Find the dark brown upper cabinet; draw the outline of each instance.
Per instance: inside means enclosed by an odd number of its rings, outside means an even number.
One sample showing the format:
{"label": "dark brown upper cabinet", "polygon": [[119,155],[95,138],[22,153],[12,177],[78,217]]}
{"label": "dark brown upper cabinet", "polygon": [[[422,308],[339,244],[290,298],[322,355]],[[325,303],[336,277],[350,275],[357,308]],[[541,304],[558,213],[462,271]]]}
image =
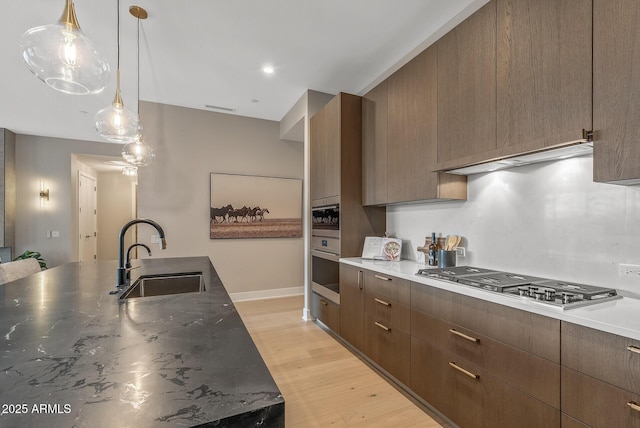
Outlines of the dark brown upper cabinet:
{"label": "dark brown upper cabinet", "polygon": [[381,205],[417,201],[466,199],[466,178],[433,172],[436,165],[437,135],[437,49],[431,46],[363,97],[363,205]]}
{"label": "dark brown upper cabinet", "polygon": [[563,145],[583,138],[582,129],[592,130],[592,0],[493,0],[438,41],[438,169],[448,169]]}
{"label": "dark brown upper cabinet", "polygon": [[594,0],[593,15],[593,106],[594,144],[594,181],[633,184],[640,183],[640,81],[640,3],[636,0]]}
{"label": "dark brown upper cabinet", "polygon": [[310,119],[310,148],[311,166],[310,170],[311,178],[311,200],[340,196],[340,185],[341,177],[340,172],[341,158],[340,154],[341,148],[342,102],[343,96],[336,96]]}
{"label": "dark brown upper cabinet", "polygon": [[592,129],[592,52],[592,0],[497,0],[497,144],[500,155],[510,155],[544,148],[582,139],[582,129]]}
{"label": "dark brown upper cabinet", "polygon": [[447,167],[464,165],[484,160],[496,150],[496,1],[491,1],[444,36],[437,43],[437,122],[438,126],[437,143],[437,159],[438,167]]}
{"label": "dark brown upper cabinet", "polygon": [[388,99],[388,82],[387,79],[362,97],[362,113],[363,139],[362,148],[363,166],[362,201],[363,205],[381,205],[387,203],[387,147],[388,141],[387,137]]}

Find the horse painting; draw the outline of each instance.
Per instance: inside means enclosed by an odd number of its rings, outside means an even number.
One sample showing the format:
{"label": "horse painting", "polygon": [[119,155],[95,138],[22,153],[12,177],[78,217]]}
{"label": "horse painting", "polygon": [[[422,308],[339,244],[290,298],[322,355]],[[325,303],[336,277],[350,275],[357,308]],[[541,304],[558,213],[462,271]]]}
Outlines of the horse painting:
{"label": "horse painting", "polygon": [[242,239],[265,238],[301,238],[303,229],[302,200],[303,181],[301,179],[242,175],[236,174],[212,173],[210,179],[210,216],[209,235],[210,239]]}

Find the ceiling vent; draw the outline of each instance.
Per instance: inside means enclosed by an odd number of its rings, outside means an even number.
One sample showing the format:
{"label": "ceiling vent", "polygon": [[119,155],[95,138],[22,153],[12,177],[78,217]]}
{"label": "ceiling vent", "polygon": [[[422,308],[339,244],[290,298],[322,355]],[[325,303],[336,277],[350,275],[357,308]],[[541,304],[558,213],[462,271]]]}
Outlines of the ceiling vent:
{"label": "ceiling vent", "polygon": [[205,107],[208,109],[222,111],[232,113],[236,112],[236,109],[227,107],[217,106],[206,104],[205,103]]}

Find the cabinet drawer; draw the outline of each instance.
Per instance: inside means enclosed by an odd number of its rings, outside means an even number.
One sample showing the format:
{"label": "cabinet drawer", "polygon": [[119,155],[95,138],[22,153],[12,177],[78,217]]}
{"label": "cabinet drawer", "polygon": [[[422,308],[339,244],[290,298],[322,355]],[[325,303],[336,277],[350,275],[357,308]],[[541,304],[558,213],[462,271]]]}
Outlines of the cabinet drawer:
{"label": "cabinet drawer", "polygon": [[594,377],[640,395],[640,342],[635,340],[570,323],[562,322],[562,365]]}
{"label": "cabinet drawer", "polygon": [[412,282],[411,287],[411,308],[443,320],[465,327],[470,328],[479,333],[511,346],[539,356],[556,363],[560,363],[560,321],[532,313],[512,308]]}
{"label": "cabinet drawer", "polygon": [[[562,411],[568,415],[579,420],[592,427],[617,427],[640,428],[640,396],[565,367],[562,367]],[[631,407],[628,403],[637,403],[635,408]]]}
{"label": "cabinet drawer", "polygon": [[501,381],[472,365],[462,361],[452,355],[417,338],[411,337],[411,389],[426,401],[448,417],[456,424],[462,427],[529,427],[533,428],[546,427],[560,427],[560,411]]}
{"label": "cabinet drawer", "polygon": [[369,292],[385,298],[394,300],[399,303],[408,307],[410,304],[410,282],[406,280],[391,276],[370,271],[366,271],[365,284],[365,290]]}
{"label": "cabinet drawer", "polygon": [[401,304],[396,301],[383,296],[370,293],[368,289],[365,292],[365,312],[374,320],[382,323],[387,326],[402,330],[408,333],[410,330],[410,311],[409,307]]}
{"label": "cabinet drawer", "polygon": [[367,313],[365,317],[365,354],[390,374],[407,386],[410,380],[410,338],[409,333],[402,330],[385,324],[377,320]]}
{"label": "cabinet drawer", "polygon": [[560,365],[545,359],[502,343],[457,325],[440,320],[418,311],[411,311],[411,327],[412,335],[422,340],[440,347],[444,351],[465,362],[472,362],[476,367],[560,410]]}
{"label": "cabinet drawer", "polygon": [[340,306],[336,304],[328,299],[313,292],[311,296],[311,311],[312,315],[323,323],[333,331],[340,334]]}

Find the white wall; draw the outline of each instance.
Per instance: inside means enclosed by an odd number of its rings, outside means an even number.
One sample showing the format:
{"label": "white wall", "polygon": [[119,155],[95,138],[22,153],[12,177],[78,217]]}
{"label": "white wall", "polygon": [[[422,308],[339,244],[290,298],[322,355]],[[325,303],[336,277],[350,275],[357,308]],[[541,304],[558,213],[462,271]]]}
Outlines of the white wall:
{"label": "white wall", "polygon": [[[146,102],[141,104],[141,113],[147,142],[156,148],[157,156],[155,163],[139,170],[139,216],[151,218],[159,223],[166,231],[167,249],[159,252],[157,244],[152,245],[154,256],[163,257],[206,255],[210,257],[226,288],[235,299],[268,296],[278,293],[285,294],[289,291],[302,292],[303,278],[303,238],[213,240],[209,239],[210,173],[227,173],[292,178],[303,178],[303,143],[280,140],[279,122],[269,121]],[[151,236],[157,232],[149,226],[141,225],[138,230],[139,242],[150,243]]]}
{"label": "white wall", "polygon": [[419,255],[415,249],[424,244],[424,239],[433,231],[443,235],[452,234],[463,235],[468,257],[458,259],[458,265],[473,265],[590,284],[618,288],[625,294],[640,297],[640,278],[618,277],[618,263],[640,264],[640,187],[628,187],[594,183],[592,179],[592,156],[522,167],[468,177],[468,201],[387,207],[387,230],[408,241],[405,257],[415,259]]}
{"label": "white wall", "polygon": [[[96,172],[73,159],[72,153],[120,156],[120,145],[24,135],[16,135],[16,247],[13,254],[19,254],[26,250],[40,251],[50,267],[77,260],[78,242],[75,238],[77,231],[77,216],[74,208],[77,198],[75,187],[78,169],[82,169],[95,176]],[[41,179],[50,190],[50,199],[43,208],[40,207],[39,192]],[[46,233],[47,229],[61,232],[59,238],[47,238]]]}

